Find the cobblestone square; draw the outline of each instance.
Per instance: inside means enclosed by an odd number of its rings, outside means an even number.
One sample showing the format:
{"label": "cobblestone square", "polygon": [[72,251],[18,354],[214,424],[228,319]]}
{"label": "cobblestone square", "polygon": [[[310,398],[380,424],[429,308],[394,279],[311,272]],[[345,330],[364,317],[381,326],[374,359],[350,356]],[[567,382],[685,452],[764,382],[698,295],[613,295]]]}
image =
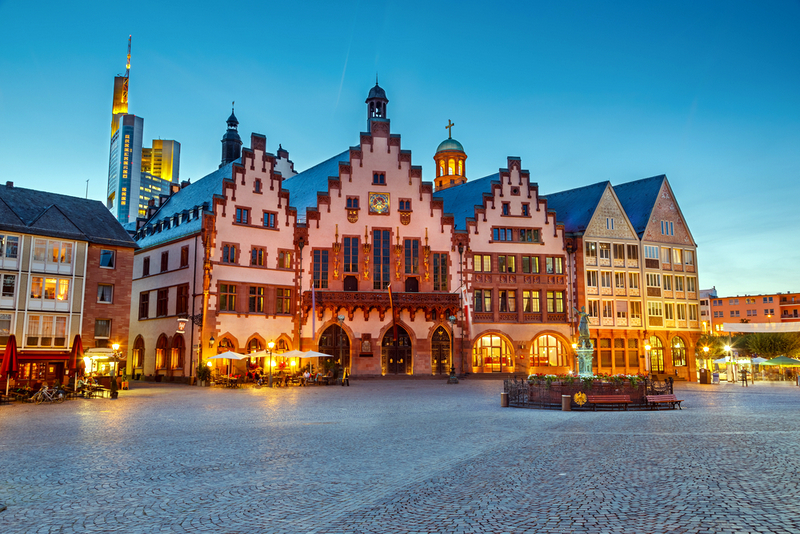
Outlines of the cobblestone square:
{"label": "cobblestone square", "polygon": [[607,532],[800,533],[800,388],[787,383],[761,383],[752,386],[676,384],[676,394],[685,401],[683,410],[652,412],[565,412],[500,408],[501,381],[463,380],[457,387],[429,380],[353,381],[352,386],[229,390],[137,383],[117,399],[72,400],[60,405],[0,405],[0,502],[8,508],[0,514],[0,533],[86,532],[347,533]]}

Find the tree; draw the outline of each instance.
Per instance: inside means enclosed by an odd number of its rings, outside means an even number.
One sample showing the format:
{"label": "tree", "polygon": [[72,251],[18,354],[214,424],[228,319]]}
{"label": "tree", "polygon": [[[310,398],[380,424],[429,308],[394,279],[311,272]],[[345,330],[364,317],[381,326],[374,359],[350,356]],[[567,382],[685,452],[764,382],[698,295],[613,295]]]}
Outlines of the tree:
{"label": "tree", "polygon": [[780,355],[785,355],[789,357],[793,357],[800,354],[800,333],[787,333],[754,333],[746,337],[745,342],[749,350],[753,353],[765,358],[773,358]]}
{"label": "tree", "polygon": [[[703,334],[698,340],[695,346],[695,356],[697,360],[711,360],[716,359],[725,355],[723,338],[709,334]],[[709,348],[708,352],[704,351],[704,346]]]}

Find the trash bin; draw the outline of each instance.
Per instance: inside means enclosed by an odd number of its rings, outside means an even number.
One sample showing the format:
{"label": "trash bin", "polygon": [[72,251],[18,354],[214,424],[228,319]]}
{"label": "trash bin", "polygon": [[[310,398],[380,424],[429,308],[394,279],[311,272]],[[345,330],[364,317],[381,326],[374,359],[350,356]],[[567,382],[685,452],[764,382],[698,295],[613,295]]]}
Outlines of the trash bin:
{"label": "trash bin", "polygon": [[569,395],[562,395],[562,411],[571,411],[571,396]]}
{"label": "trash bin", "polygon": [[714,372],[713,374],[712,372],[712,384],[719,384],[720,382],[719,374],[718,372]]}
{"label": "trash bin", "polygon": [[701,368],[699,371],[699,383],[702,384],[709,384],[711,383],[711,379],[710,374],[708,369]]}
{"label": "trash bin", "polygon": [[501,407],[509,407],[509,394],[506,392],[502,392],[501,395]]}

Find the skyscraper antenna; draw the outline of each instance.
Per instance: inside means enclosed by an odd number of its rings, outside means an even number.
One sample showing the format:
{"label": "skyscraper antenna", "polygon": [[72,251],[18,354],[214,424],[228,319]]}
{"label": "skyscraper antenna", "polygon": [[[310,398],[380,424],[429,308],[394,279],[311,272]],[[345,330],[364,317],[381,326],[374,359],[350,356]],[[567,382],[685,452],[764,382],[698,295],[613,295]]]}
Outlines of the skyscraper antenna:
{"label": "skyscraper antenna", "polygon": [[127,53],[126,71],[125,78],[129,78],[130,65],[131,59],[131,43],[132,35],[129,34],[128,50]]}
{"label": "skyscraper antenna", "polygon": [[85,198],[88,199],[88,191],[89,179],[87,179],[86,182],[86,191]]}

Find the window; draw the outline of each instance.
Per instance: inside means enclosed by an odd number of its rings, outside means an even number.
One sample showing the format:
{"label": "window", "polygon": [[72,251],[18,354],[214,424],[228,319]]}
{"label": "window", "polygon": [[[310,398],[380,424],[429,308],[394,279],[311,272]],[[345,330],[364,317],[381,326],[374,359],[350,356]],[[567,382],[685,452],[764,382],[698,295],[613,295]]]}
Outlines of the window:
{"label": "window", "polygon": [[611,288],[611,274],[613,274],[609,271],[605,271],[601,272],[601,287],[606,288]]}
{"label": "window", "polygon": [[666,291],[672,291],[672,276],[670,275],[664,275],[663,278],[663,289]]}
{"label": "window", "polygon": [[[107,250],[103,249],[100,253],[100,267],[104,268],[115,269],[115,251],[111,250]],[[62,257],[62,263],[66,263],[63,260],[63,254]],[[67,263],[71,263],[71,258]]]}
{"label": "window", "polygon": [[627,254],[628,260],[637,261],[638,261],[638,246],[636,245],[628,245],[626,246],[627,250]]}
{"label": "window", "polygon": [[638,289],[639,287],[639,273],[631,272],[629,273],[628,274],[628,280],[629,288],[632,289]]}
{"label": "window", "polygon": [[16,236],[0,235],[0,258],[14,259],[18,258],[19,237]]}
{"label": "window", "polygon": [[614,258],[616,260],[623,260],[624,262],[625,256],[625,245],[621,244],[613,244],[613,248]]}
{"label": "window", "polygon": [[0,277],[2,280],[2,285],[0,288],[0,296],[5,297],[9,297],[13,298],[15,296],[16,280],[16,275],[10,274],[0,275]]}
{"label": "window", "polygon": [[535,340],[532,346],[532,365],[543,367],[565,367],[569,366],[567,352],[563,344],[556,338],[550,335],[542,335]]}
{"label": "window", "polygon": [[753,304],[757,301],[756,300],[755,298],[749,298],[749,297],[745,299],[745,304]]}
{"label": "window", "polygon": [[500,312],[516,312],[516,290],[499,290],[499,300]]}
{"label": "window", "polygon": [[419,270],[419,239],[404,239],[405,261],[405,274],[418,274]]}
{"label": "window", "polygon": [[346,200],[346,208],[351,209],[359,209],[359,197],[348,196]]}
{"label": "window", "polygon": [[674,305],[671,303],[665,303],[664,306],[664,318],[667,320],[673,320],[674,318]]}
{"label": "window", "polygon": [[256,266],[265,267],[265,262],[266,250],[262,247],[253,247],[251,250],[251,265]]}
{"label": "window", "polygon": [[276,314],[291,314],[291,288],[276,288]]}
{"label": "window", "polygon": [[528,274],[532,273],[535,274],[539,273],[539,260],[538,256],[522,256],[522,272]]}
{"label": "window", "polygon": [[672,342],[673,346],[672,348],[673,364],[676,367],[686,366],[686,348],[683,339],[679,337],[675,337]]}
{"label": "window", "polygon": [[638,339],[628,339],[628,366],[634,368],[638,368]]}
{"label": "window", "polygon": [[599,355],[599,367],[611,367],[612,354],[611,345],[611,340],[607,338],[599,338],[597,346],[597,351]]}
{"label": "window", "polygon": [[264,313],[264,300],[265,288],[262,286],[249,286],[249,313]]}
{"label": "window", "polygon": [[95,319],[95,326],[94,337],[101,339],[107,339],[110,337],[111,327],[111,320],[107,319]]}
{"label": "window", "polygon": [[149,315],[149,292],[140,292],[139,307],[139,320],[147,319]]}
{"label": "window", "polygon": [[673,248],[672,250],[673,256],[673,264],[678,265],[682,265],[683,261],[682,249],[677,248]]}
{"label": "window", "polygon": [[28,315],[28,325],[26,333],[26,345],[31,346],[52,347],[66,347],[66,335],[67,317],[63,316],[41,315]]}
{"label": "window", "polygon": [[593,242],[586,242],[586,256],[587,260],[593,260],[589,263],[595,263],[597,258],[597,244]]}
{"label": "window", "polygon": [[189,266],[189,246],[182,246],[180,252],[180,268],[184,268]]}
{"label": "window", "polygon": [[528,313],[536,313],[540,312],[540,292],[537,290],[523,290],[523,312]]}
{"label": "window", "polygon": [[530,208],[529,204],[525,203],[523,203],[522,206],[522,215],[527,217],[528,216],[530,215]]}
{"label": "window", "polygon": [[688,306],[688,310],[689,320],[692,321],[697,321],[698,319],[698,306],[695,304],[689,304]]}
{"label": "window", "polygon": [[646,245],[644,247],[644,253],[645,259],[659,259],[659,247]]}
{"label": "window", "polygon": [[220,284],[220,305],[219,307],[220,311],[225,311],[232,312],[236,311],[236,299],[237,287],[233,284],[226,284]]}
{"label": "window", "polygon": [[98,284],[97,302],[100,303],[109,303],[109,304],[113,302],[113,292],[114,286],[110,284]]}
{"label": "window", "polygon": [[254,184],[254,192],[257,193],[261,193],[262,191],[262,183],[260,179],[255,179]]}
{"label": "window", "polygon": [[492,268],[491,255],[482,255],[474,254],[473,257],[473,268],[474,272],[491,272]]}
{"label": "window", "polygon": [[474,289],[474,304],[476,312],[492,312],[492,289]]}
{"label": "window", "polygon": [[687,250],[685,251],[684,252],[684,256],[685,264],[688,265],[694,265],[694,255],[693,251]]}
{"label": "window", "polygon": [[434,291],[448,291],[448,285],[447,276],[448,270],[448,263],[449,259],[448,254],[440,253],[433,253],[433,286]]}
{"label": "window", "polygon": [[665,264],[667,264],[671,263],[671,249],[667,247],[662,247],[661,250],[661,262]]}
{"label": "window", "polygon": [[385,175],[384,173],[377,173],[377,172],[373,174],[373,185],[384,185],[386,184]]}
{"label": "window", "polygon": [[168,312],[168,299],[169,289],[159,289],[157,293],[157,317],[167,316]]}
{"label": "window", "polygon": [[675,290],[679,292],[683,292],[684,290],[684,277],[682,276],[675,276]]}
{"label": "window", "polygon": [[600,243],[599,246],[599,255],[601,259],[610,259],[610,244],[608,243]]}
{"label": "window", "polygon": [[592,318],[599,318],[600,311],[599,310],[599,302],[601,301],[595,300],[589,300],[587,303],[587,311],[588,315]]}
{"label": "window", "polygon": [[328,250],[313,250],[313,279],[314,287],[318,289],[324,289],[328,287]]}
{"label": "window", "polygon": [[513,228],[493,228],[493,241],[513,241]]}
{"label": "window", "polygon": [[663,317],[663,308],[661,302],[656,302],[650,301],[652,302],[648,302],[648,315],[651,317]]}
{"label": "window", "polygon": [[661,221],[661,234],[664,235],[673,236],[674,234],[674,229],[673,222],[665,221]]}
{"label": "window", "polygon": [[502,205],[502,215],[506,216],[510,215],[510,203],[508,202],[503,202]]}
{"label": "window", "polygon": [[168,270],[169,260],[169,251],[165,251],[161,253],[161,273],[169,271]]}
{"label": "window", "polygon": [[624,290],[626,286],[625,283],[625,273],[623,272],[617,272],[614,274],[615,282],[615,288]]}
{"label": "window", "polygon": [[358,259],[359,253],[359,237],[344,237],[344,266],[343,268],[345,273],[358,273],[359,271]]}
{"label": "window", "polygon": [[603,318],[612,318],[614,317],[613,310],[613,302],[611,301],[603,301],[602,306],[603,314]]}
{"label": "window", "polygon": [[559,257],[546,257],[546,270],[547,274],[563,274],[563,258]]}
{"label": "window", "polygon": [[687,286],[687,291],[690,292],[696,292],[696,277],[688,277],[686,278]]}
{"label": "window", "polygon": [[646,273],[647,285],[649,287],[656,287],[661,288],[661,280],[660,282],[661,275],[657,273]]}
{"label": "window", "polygon": [[519,242],[532,242],[536,243],[540,242],[540,229],[519,229]]}
{"label": "window", "polygon": [[277,213],[264,211],[263,214],[263,227],[275,229],[277,226]]}
{"label": "window", "polygon": [[399,211],[411,211],[411,201],[408,199],[400,199],[399,202]]}
{"label": "window", "polygon": [[596,271],[586,270],[587,276],[587,287],[592,287],[597,288],[598,286],[598,272]]}
{"label": "window", "polygon": [[735,299],[729,299],[729,305],[738,305],[739,303],[739,299],[737,298]]}
{"label": "window", "polygon": [[624,321],[627,319],[627,301],[617,301],[616,308],[616,315],[617,319]]}
{"label": "window", "polygon": [[641,319],[642,312],[641,307],[641,301],[633,301],[629,303],[630,307],[629,306],[630,315],[631,319]]}
{"label": "window", "polygon": [[763,303],[772,303],[773,301],[773,297],[771,296],[769,297],[763,297]]}
{"label": "window", "polygon": [[236,208],[235,213],[235,222],[238,224],[242,224],[246,225],[249,224],[250,218],[250,208]]}
{"label": "window", "polygon": [[712,301],[712,302],[714,306],[719,306],[723,305],[723,303],[722,299],[716,299]]}
{"label": "window", "polygon": [[222,252],[222,263],[237,263],[237,249],[235,245],[229,245],[225,244],[227,245],[223,245]]}
{"label": "window", "polygon": [[150,274],[150,257],[146,257],[143,259],[142,270],[142,275],[143,277],[151,275]]}
{"label": "window", "polygon": [[548,313],[564,313],[564,291],[547,291],[547,309]]}
{"label": "window", "polygon": [[69,300],[69,293],[70,279],[49,278],[35,277],[31,277],[31,290],[30,299],[37,299],[65,301]]}
{"label": "window", "polygon": [[606,218],[606,226],[608,230],[614,230],[614,219],[612,218]]}
{"label": "window", "polygon": [[499,272],[504,273],[516,273],[516,256],[512,255],[498,255],[498,266]]}
{"label": "window", "polygon": [[388,286],[390,278],[390,252],[391,246],[389,230],[373,230],[373,289],[378,290],[385,290]]}
{"label": "window", "polygon": [[189,284],[183,284],[176,287],[177,288],[176,314],[181,315],[188,314],[189,304]]}
{"label": "window", "polygon": [[292,269],[292,252],[287,250],[279,250],[278,254],[278,258],[277,269]]}
{"label": "window", "polygon": [[613,340],[614,350],[614,367],[625,367],[625,339],[616,338]]}
{"label": "window", "polygon": [[730,312],[730,317],[739,317],[740,315],[740,311],[738,310],[733,310],[731,311]]}

